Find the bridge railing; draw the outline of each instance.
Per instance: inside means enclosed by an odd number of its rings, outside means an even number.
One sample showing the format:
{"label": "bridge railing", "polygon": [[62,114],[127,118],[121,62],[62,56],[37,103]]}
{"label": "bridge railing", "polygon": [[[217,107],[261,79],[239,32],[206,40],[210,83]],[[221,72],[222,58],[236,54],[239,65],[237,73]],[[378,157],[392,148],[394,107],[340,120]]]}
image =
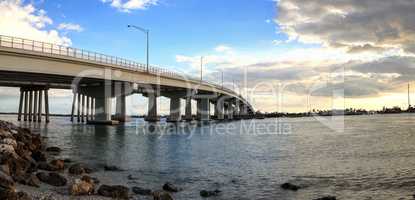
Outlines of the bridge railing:
{"label": "bridge railing", "polygon": [[[56,55],[73,58],[84,60],[91,61],[99,63],[108,64],[115,66],[119,68],[137,71],[146,72],[146,65],[138,62],[132,61],[114,56],[111,56],[99,53],[71,47],[67,46],[37,41],[21,38],[8,36],[4,36],[0,35],[0,46],[4,47],[20,49],[54,55]],[[170,70],[165,69],[158,67],[153,66],[149,66],[149,73],[153,74],[185,80],[200,81],[199,79]],[[203,81],[204,83],[226,91],[236,95],[236,93],[232,90],[212,82],[207,81]]]}

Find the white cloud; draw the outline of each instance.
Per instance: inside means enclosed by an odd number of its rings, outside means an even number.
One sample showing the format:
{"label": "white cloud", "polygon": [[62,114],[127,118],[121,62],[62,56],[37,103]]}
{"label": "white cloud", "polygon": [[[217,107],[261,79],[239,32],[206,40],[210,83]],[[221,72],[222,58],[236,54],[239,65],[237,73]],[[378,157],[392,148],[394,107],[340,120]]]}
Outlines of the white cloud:
{"label": "white cloud", "polygon": [[232,50],[232,48],[226,45],[220,45],[216,47],[215,50],[217,52],[228,52]]}
{"label": "white cloud", "polygon": [[127,12],[131,12],[129,11],[134,10],[141,9],[139,10],[147,9],[148,7],[153,5],[157,5],[158,1],[159,0],[126,0],[128,1],[120,0],[100,0],[104,3],[110,3],[111,6],[120,10],[120,11]]}
{"label": "white cloud", "polygon": [[82,32],[83,30],[83,29],[79,24],[67,23],[62,23],[58,25],[58,29],[61,30],[74,31],[78,32]]}
{"label": "white cloud", "polygon": [[57,30],[48,28],[48,26],[52,25],[53,23],[52,19],[47,16],[44,10],[35,8],[32,4],[25,4],[19,0],[2,0],[0,3],[0,34],[3,35],[19,37],[31,39],[41,41],[64,45],[71,45],[71,40],[67,37],[60,34]]}

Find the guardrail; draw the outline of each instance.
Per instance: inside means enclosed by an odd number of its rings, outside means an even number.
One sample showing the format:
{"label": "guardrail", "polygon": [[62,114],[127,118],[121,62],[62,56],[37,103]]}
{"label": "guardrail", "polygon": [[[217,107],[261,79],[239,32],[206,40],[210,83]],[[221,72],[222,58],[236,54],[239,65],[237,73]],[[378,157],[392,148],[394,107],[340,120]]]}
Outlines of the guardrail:
{"label": "guardrail", "polygon": [[[114,56],[111,56],[99,53],[71,47],[27,39],[9,36],[0,35],[0,46],[3,47],[13,48],[42,53],[46,54],[62,56],[66,57],[79,59],[87,61],[91,61],[104,64],[108,64],[122,69],[126,69],[135,71],[146,72],[146,65],[138,62],[132,61]],[[157,75],[179,79],[183,80],[199,81],[201,80],[187,75],[183,75],[177,72],[153,66],[149,66],[149,70],[148,73],[152,74]],[[202,81],[203,83],[228,92],[238,96],[237,93],[232,90],[214,83],[207,81]]]}

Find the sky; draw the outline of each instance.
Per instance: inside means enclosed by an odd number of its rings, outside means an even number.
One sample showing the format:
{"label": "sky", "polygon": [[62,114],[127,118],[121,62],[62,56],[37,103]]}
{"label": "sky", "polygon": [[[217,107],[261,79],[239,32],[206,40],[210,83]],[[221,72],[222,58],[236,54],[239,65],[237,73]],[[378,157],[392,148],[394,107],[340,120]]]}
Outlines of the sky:
{"label": "sky", "polygon": [[[37,40],[70,46],[121,57],[145,63],[145,35],[137,30],[127,28],[127,24],[133,24],[150,30],[150,63],[172,70],[199,77],[200,57],[204,56],[204,79],[221,84],[222,72],[224,75],[224,84],[240,93],[252,103],[255,109],[265,112],[300,112],[316,109],[349,108],[382,109],[382,106],[407,108],[407,84],[412,84],[415,73],[415,2],[407,0],[344,0],[340,1],[324,0],[208,0],[70,0],[0,0],[0,34]],[[71,91],[57,91],[52,92],[51,111],[58,113],[68,113],[70,108]],[[2,100],[0,111],[15,111],[18,90],[14,88],[1,88]],[[143,114],[146,110],[146,100],[138,95],[127,100],[133,108],[130,114]],[[161,98],[160,113],[168,112],[168,99]]]}

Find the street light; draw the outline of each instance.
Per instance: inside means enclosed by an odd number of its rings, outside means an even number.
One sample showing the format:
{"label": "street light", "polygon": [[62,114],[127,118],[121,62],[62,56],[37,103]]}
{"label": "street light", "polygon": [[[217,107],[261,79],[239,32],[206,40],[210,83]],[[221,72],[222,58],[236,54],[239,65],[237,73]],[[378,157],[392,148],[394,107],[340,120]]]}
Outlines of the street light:
{"label": "street light", "polygon": [[203,80],[203,58],[205,57],[201,56],[200,65],[200,79],[201,83]]}
{"label": "street light", "polygon": [[146,72],[149,73],[149,29],[145,29],[138,26],[132,25],[128,25],[128,28],[134,28],[140,31],[141,31],[146,34],[147,46],[147,51],[146,55],[147,57]]}

